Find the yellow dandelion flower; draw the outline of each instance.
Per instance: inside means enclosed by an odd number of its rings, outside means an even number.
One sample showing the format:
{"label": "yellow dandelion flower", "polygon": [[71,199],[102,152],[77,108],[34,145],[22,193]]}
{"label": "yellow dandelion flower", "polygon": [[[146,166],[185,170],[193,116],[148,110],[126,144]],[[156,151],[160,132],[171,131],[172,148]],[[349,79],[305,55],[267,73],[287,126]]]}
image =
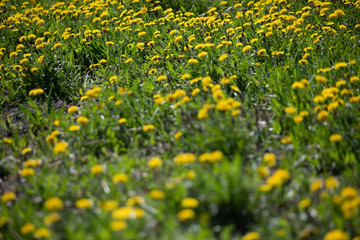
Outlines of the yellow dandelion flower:
{"label": "yellow dandelion flower", "polygon": [[148,161],[148,166],[151,168],[158,168],[162,166],[162,160],[160,158],[156,157],[152,158]]}
{"label": "yellow dandelion flower", "polygon": [[35,225],[31,223],[28,223],[24,224],[21,228],[21,233],[22,235],[26,235],[34,231],[35,229]]}
{"label": "yellow dandelion flower", "polygon": [[128,176],[126,174],[120,173],[115,175],[114,175],[112,179],[113,183],[116,184],[121,182],[124,183],[128,181]]}
{"label": "yellow dandelion flower", "polygon": [[86,199],[85,198],[77,200],[75,204],[78,209],[88,209],[92,207],[93,203],[94,202],[90,199]]}
{"label": "yellow dandelion flower", "polygon": [[62,141],[60,142],[58,142],[55,146],[53,150],[53,153],[57,155],[58,154],[64,153],[66,150],[68,146],[68,144],[66,142]]}
{"label": "yellow dandelion flower", "polygon": [[184,198],[181,202],[181,206],[184,208],[197,208],[199,205],[198,199],[197,201],[195,198]]}
{"label": "yellow dandelion flower", "polygon": [[51,235],[50,231],[46,228],[41,228],[37,229],[34,233],[34,237],[38,239],[43,238],[50,238],[51,236]]}
{"label": "yellow dandelion flower", "polygon": [[14,201],[16,198],[16,196],[14,192],[7,192],[1,195],[1,201],[3,202]]}
{"label": "yellow dandelion flower", "polygon": [[54,211],[63,210],[64,206],[63,202],[60,198],[54,197],[47,199],[44,204],[45,209],[52,211]]}
{"label": "yellow dandelion flower", "polygon": [[102,173],[103,173],[104,170],[102,165],[94,165],[91,169],[91,173],[94,175],[98,175]]}
{"label": "yellow dandelion flower", "polygon": [[195,212],[191,209],[184,209],[180,211],[177,215],[178,219],[181,221],[186,221],[194,218],[195,216]]}

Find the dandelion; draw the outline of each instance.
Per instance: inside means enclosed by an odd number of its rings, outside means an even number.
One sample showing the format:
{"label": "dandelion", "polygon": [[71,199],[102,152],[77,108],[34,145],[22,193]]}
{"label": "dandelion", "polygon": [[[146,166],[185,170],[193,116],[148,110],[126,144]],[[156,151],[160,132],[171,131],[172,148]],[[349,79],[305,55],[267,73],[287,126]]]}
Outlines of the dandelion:
{"label": "dandelion", "polygon": [[78,108],[76,106],[73,106],[69,107],[67,112],[71,114],[72,114],[78,111]]}
{"label": "dandelion", "polygon": [[179,131],[174,135],[175,140],[176,139],[179,139],[183,134],[183,132]]}
{"label": "dandelion", "polygon": [[315,76],[315,80],[319,83],[326,83],[327,81],[328,80],[324,77],[320,75],[316,75],[318,76]]}
{"label": "dandelion", "polygon": [[164,75],[161,75],[157,77],[157,81],[162,81],[167,79],[168,78]]}
{"label": "dandelion", "polygon": [[191,163],[196,161],[196,155],[191,153],[183,153],[185,154],[180,154],[175,157],[174,161],[178,164],[182,164]]}
{"label": "dandelion", "polygon": [[329,117],[329,113],[327,111],[323,110],[321,111],[320,111],[317,117],[317,119],[321,122],[322,122],[326,121]]}
{"label": "dandelion", "polygon": [[31,168],[25,168],[23,169],[22,169],[20,173],[21,177],[26,177],[35,175],[34,174],[34,170]]}
{"label": "dandelion", "polygon": [[96,165],[91,168],[91,173],[94,175],[98,175],[102,173],[103,173],[104,169],[103,169],[102,165]]}
{"label": "dandelion", "polygon": [[156,157],[152,158],[151,158],[148,163],[148,166],[151,168],[158,168],[162,166],[162,160],[160,158]]}
{"label": "dandelion", "polygon": [[165,198],[165,195],[162,191],[158,190],[153,190],[149,193],[150,197],[150,198],[155,199],[156,199],[160,200]]}
{"label": "dandelion", "polygon": [[143,131],[146,132],[155,130],[155,126],[150,124],[143,126]]}
{"label": "dandelion", "polygon": [[329,139],[331,142],[337,142],[341,141],[342,137],[340,134],[332,134]]}
{"label": "dandelion", "polygon": [[146,35],[146,32],[144,31],[142,31],[138,33],[138,37],[142,37]]}
{"label": "dandelion", "polygon": [[344,62],[338,62],[340,63],[336,63],[334,67],[336,71],[337,70],[347,67],[346,66],[348,65]]}
{"label": "dandelion", "polygon": [[114,175],[112,179],[112,182],[115,184],[120,183],[124,183],[128,181],[128,176],[126,174],[120,173],[115,175]]}
{"label": "dandelion", "polygon": [[35,229],[35,228],[34,224],[30,223],[28,223],[24,224],[21,228],[21,233],[22,235],[26,235],[34,231]]}
{"label": "dandelion", "polygon": [[77,122],[82,125],[87,125],[88,123],[88,119],[87,118],[83,116],[79,116],[77,119]]}
{"label": "dandelion", "polygon": [[263,161],[269,165],[271,167],[275,166],[276,164],[276,155],[272,153],[266,153],[263,157]]}
{"label": "dandelion", "polygon": [[55,146],[53,150],[53,153],[57,155],[58,154],[64,153],[66,150],[68,146],[68,144],[66,142],[62,141],[63,142],[58,142]]}
{"label": "dandelion", "polygon": [[69,127],[69,131],[73,132],[76,131],[80,130],[81,127],[78,125],[73,125]]}
{"label": "dandelion", "polygon": [[77,205],[75,206],[79,209],[87,209],[91,208],[93,204],[92,200],[83,198],[78,200],[77,200],[75,205]]}
{"label": "dandelion", "polygon": [[194,59],[189,59],[188,62],[190,65],[196,65],[198,62],[198,60]]}
{"label": "dandelion", "polygon": [[247,233],[241,240],[260,240],[260,234],[257,232],[249,232],[251,233]]}
{"label": "dandelion", "polygon": [[307,198],[302,200],[301,200],[298,205],[298,208],[301,209],[308,208],[306,207],[310,206],[311,202],[311,200]]}
{"label": "dandelion", "polygon": [[120,118],[118,121],[119,124],[122,124],[127,122],[127,119],[125,118]]}
{"label": "dandelion", "polygon": [[51,234],[50,231],[46,228],[41,228],[37,229],[34,233],[34,237],[38,239],[41,238],[50,238]]}
{"label": "dandelion", "polygon": [[4,202],[14,201],[16,198],[16,196],[14,192],[7,192],[1,195],[1,201]]}
{"label": "dandelion", "polygon": [[315,192],[322,188],[323,186],[323,181],[320,179],[316,179],[310,186],[310,190],[313,192]]}
{"label": "dandelion", "polygon": [[331,176],[332,177],[328,177],[325,181],[325,187],[328,189],[333,189],[338,187],[339,186],[339,182],[338,181],[335,177]]}
{"label": "dandelion", "polygon": [[202,52],[198,54],[198,58],[203,58],[207,56],[209,54],[206,52]]}
{"label": "dandelion", "polygon": [[228,56],[227,54],[223,54],[219,57],[218,61],[221,62],[225,60]]}
{"label": "dandelion", "polygon": [[112,84],[116,82],[118,78],[117,76],[113,76],[109,78],[109,82]]}
{"label": "dandelion", "polygon": [[113,46],[115,43],[111,41],[109,41],[105,43],[107,44],[105,45],[109,46]]}
{"label": "dandelion", "polygon": [[194,198],[184,198],[181,202],[181,206],[185,208],[197,208],[199,206],[199,202]]}
{"label": "dandelion", "polygon": [[109,200],[101,202],[100,207],[103,211],[109,211],[113,210],[117,208],[119,204],[118,201],[114,200]]}
{"label": "dandelion", "polygon": [[260,49],[259,51],[258,49],[257,55],[262,56],[266,56],[266,50],[264,49]]}
{"label": "dandelion", "polygon": [[39,88],[40,89],[34,89],[30,91],[29,92],[29,96],[35,96],[40,95],[44,93],[44,90]]}
{"label": "dandelion", "polygon": [[64,206],[63,202],[60,198],[54,197],[47,199],[44,204],[45,209],[48,210],[52,211],[63,210]]}
{"label": "dandelion", "polygon": [[180,211],[177,215],[178,219],[181,221],[186,221],[194,218],[195,216],[195,212],[191,209],[184,209]]}
{"label": "dandelion", "polygon": [[110,225],[111,230],[114,231],[119,231],[123,230],[127,228],[127,226],[126,222],[119,220],[117,221],[112,221]]}
{"label": "dandelion", "polygon": [[333,230],[329,232],[325,235],[324,240],[348,240],[350,239],[349,235],[342,230],[340,229],[337,229]]}
{"label": "dandelion", "polygon": [[100,91],[101,90],[100,87],[96,87],[92,89],[87,91],[86,94],[87,97],[94,98],[98,97],[98,94]]}
{"label": "dandelion", "polygon": [[175,42],[179,42],[182,41],[183,37],[182,36],[178,36],[175,38]]}
{"label": "dandelion", "polygon": [[242,50],[243,53],[245,53],[249,51],[251,50],[249,49],[253,48],[249,45],[245,46]]}
{"label": "dandelion", "polygon": [[31,152],[33,150],[29,147],[25,147],[27,148],[24,148],[21,152],[22,155],[26,155],[26,154]]}

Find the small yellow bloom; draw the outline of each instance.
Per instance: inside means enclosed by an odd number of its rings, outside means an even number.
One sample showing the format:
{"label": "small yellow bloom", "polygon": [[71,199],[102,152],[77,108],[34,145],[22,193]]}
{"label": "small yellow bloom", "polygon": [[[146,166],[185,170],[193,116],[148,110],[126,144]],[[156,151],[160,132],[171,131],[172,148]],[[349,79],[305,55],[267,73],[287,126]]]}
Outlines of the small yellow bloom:
{"label": "small yellow bloom", "polygon": [[117,76],[112,76],[111,78],[110,76],[109,82],[112,84],[117,81],[118,77],[117,79]]}
{"label": "small yellow bloom", "polygon": [[327,81],[327,80],[324,76],[318,75],[316,77],[315,75],[315,80],[319,83],[326,83]]}
{"label": "small yellow bloom", "polygon": [[57,155],[57,154],[64,153],[66,150],[68,146],[68,144],[66,142],[62,141],[63,142],[58,142],[55,146],[53,150],[53,153]]}
{"label": "small yellow bloom", "polygon": [[156,157],[152,158],[151,158],[148,163],[148,166],[151,168],[158,168],[162,166],[162,160],[160,158]]}
{"label": "small yellow bloom", "polygon": [[181,202],[181,206],[185,208],[197,208],[199,206],[199,202],[194,198],[184,198]]}
{"label": "small yellow bloom", "polygon": [[103,173],[104,169],[103,169],[102,165],[96,165],[91,168],[91,172],[93,175],[97,175]]}
{"label": "small yellow bloom", "polygon": [[78,125],[73,125],[69,127],[69,131],[71,131],[71,132],[80,130],[81,127]]}
{"label": "small yellow bloom", "polygon": [[118,121],[119,124],[122,124],[127,122],[126,118],[120,118]]}
{"label": "small yellow bloom", "polygon": [[179,131],[174,135],[175,140],[176,139],[179,139],[183,134],[183,132]]}
{"label": "small yellow bloom", "polygon": [[272,153],[266,153],[263,157],[263,161],[269,165],[271,167],[275,166],[276,164],[276,155]]}
{"label": "small yellow bloom", "polygon": [[60,220],[61,217],[60,214],[59,214],[55,212],[56,213],[52,213],[48,215],[44,218],[44,223],[47,225],[51,225]]}
{"label": "small yellow bloom", "polygon": [[70,106],[72,107],[69,107],[67,112],[71,114],[77,112],[78,110],[79,109],[75,106]]}
{"label": "small yellow bloom", "polygon": [[183,209],[185,210],[181,210],[177,215],[178,219],[181,221],[186,221],[191,219],[195,217],[195,212],[191,209]]}
{"label": "small yellow bloom", "polygon": [[16,196],[14,192],[7,192],[3,194],[2,193],[1,200],[3,202],[14,201],[16,198]]}
{"label": "small yellow bloom", "polygon": [[42,89],[34,89],[30,91],[29,92],[29,96],[35,96],[40,95],[44,93],[44,90]]}
{"label": "small yellow bloom", "polygon": [[87,118],[83,116],[79,116],[77,119],[77,122],[82,125],[87,125],[88,123],[88,119]]}
{"label": "small yellow bloom", "polygon": [[30,223],[28,223],[24,224],[21,228],[21,233],[22,235],[26,235],[34,231],[35,229],[35,228],[34,224]]}
{"label": "small yellow bloom", "polygon": [[80,199],[76,201],[76,207],[79,209],[86,209],[91,208],[93,204],[92,200],[83,198],[84,199]]}
{"label": "small yellow bloom", "polygon": [[221,62],[225,60],[228,56],[227,54],[223,54],[219,57],[218,61]]}
{"label": "small yellow bloom", "polygon": [[158,200],[164,199],[165,195],[162,191],[158,190],[152,190],[149,194],[152,199],[160,199]]}
{"label": "small yellow bloom", "polygon": [[153,130],[155,130],[155,126],[154,126],[150,124],[146,125],[143,127],[143,131],[146,132]]}
{"label": "small yellow bloom", "polygon": [[249,232],[251,233],[247,233],[241,240],[259,240],[260,238],[260,234],[257,232]]}
{"label": "small yellow bloom", "polygon": [[105,211],[109,211],[113,210],[117,208],[119,204],[118,201],[114,200],[107,200],[102,202],[101,201],[100,208]]}
{"label": "small yellow bloom", "polygon": [[52,211],[62,210],[64,207],[63,201],[60,198],[54,197],[47,199],[44,204],[45,209]]}
{"label": "small yellow bloom", "polygon": [[113,183],[116,184],[120,182],[123,182],[124,183],[128,181],[128,176],[126,174],[120,173],[115,175],[114,175],[112,179]]}
{"label": "small yellow bloom", "polygon": [[337,229],[333,230],[329,232],[325,235],[324,240],[348,240],[350,239],[349,235],[342,230],[340,229]]}
{"label": "small yellow bloom", "polygon": [[207,56],[208,55],[207,52],[202,52],[198,54],[198,58],[203,58]]}
{"label": "small yellow bloom", "polygon": [[321,122],[326,121],[329,117],[329,113],[327,111],[323,110],[321,111],[320,111],[317,117],[317,119]]}
{"label": "small yellow bloom", "polygon": [[167,79],[168,78],[164,75],[161,75],[157,77],[157,81],[162,81]]}
{"label": "small yellow bloom", "polygon": [[31,168],[25,168],[21,170],[20,174],[22,177],[26,177],[34,175],[34,170]]}
{"label": "small yellow bloom", "polygon": [[309,205],[310,207],[311,201],[311,200],[307,198],[302,200],[301,200],[298,205],[299,209],[303,209],[308,207]]}
{"label": "small yellow bloom", "polygon": [[174,162],[178,164],[182,164],[191,163],[196,161],[196,155],[192,153],[186,153],[182,154],[179,154],[175,157]]}
{"label": "small yellow bloom", "polygon": [[341,141],[342,137],[340,134],[332,134],[329,139],[331,142],[337,142]]}
{"label": "small yellow bloom", "polygon": [[316,179],[310,186],[310,190],[313,192],[317,191],[323,187],[323,181],[320,179]]}
{"label": "small yellow bloom", "polygon": [[249,49],[253,48],[249,45],[245,46],[242,50],[243,53],[245,53],[249,51],[251,50]]}
{"label": "small yellow bloom", "polygon": [[340,63],[336,63],[334,67],[336,71],[337,70],[347,67],[346,66],[348,65],[344,62],[338,62]]}
{"label": "small yellow bloom", "polygon": [[336,178],[332,176],[330,177],[328,177],[325,181],[325,187],[328,189],[333,189],[338,187],[339,186],[339,182],[338,182],[337,178]]}
{"label": "small yellow bloom", "polygon": [[49,230],[46,228],[41,228],[37,229],[34,233],[34,237],[39,239],[40,238],[50,238],[51,234]]}
{"label": "small yellow bloom", "polygon": [[127,228],[127,225],[125,221],[118,220],[116,221],[111,222],[110,227],[112,230],[113,231],[119,231],[123,230]]}
{"label": "small yellow bloom", "polygon": [[24,155],[31,152],[33,150],[29,147],[27,147],[25,148],[21,151],[22,156],[23,155]]}
{"label": "small yellow bloom", "polygon": [[198,62],[198,60],[194,59],[189,59],[188,62],[190,65],[196,65]]}

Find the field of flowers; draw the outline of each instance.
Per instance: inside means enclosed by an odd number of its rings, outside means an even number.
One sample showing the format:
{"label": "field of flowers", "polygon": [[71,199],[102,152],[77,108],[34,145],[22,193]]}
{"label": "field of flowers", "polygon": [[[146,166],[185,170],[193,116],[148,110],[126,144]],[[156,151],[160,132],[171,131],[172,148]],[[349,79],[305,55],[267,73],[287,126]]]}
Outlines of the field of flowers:
{"label": "field of flowers", "polygon": [[52,0],[0,0],[0,239],[159,239],[284,240],[295,239],[360,240],[360,0],[325,1],[263,0],[256,1],[164,0],[65,0],[61,2]]}

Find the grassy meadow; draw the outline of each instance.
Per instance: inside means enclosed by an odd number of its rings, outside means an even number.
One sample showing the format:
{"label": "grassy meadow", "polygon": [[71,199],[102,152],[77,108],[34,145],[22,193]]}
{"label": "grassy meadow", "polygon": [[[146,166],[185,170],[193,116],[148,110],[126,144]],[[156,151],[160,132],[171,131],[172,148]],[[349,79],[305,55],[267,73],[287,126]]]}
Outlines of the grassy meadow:
{"label": "grassy meadow", "polygon": [[294,239],[317,240],[360,240],[360,0],[325,1],[315,0],[243,0],[215,1],[205,0],[63,0],[0,0],[0,239],[37,239],[108,240],[113,239],[212,240],[287,240]]}

